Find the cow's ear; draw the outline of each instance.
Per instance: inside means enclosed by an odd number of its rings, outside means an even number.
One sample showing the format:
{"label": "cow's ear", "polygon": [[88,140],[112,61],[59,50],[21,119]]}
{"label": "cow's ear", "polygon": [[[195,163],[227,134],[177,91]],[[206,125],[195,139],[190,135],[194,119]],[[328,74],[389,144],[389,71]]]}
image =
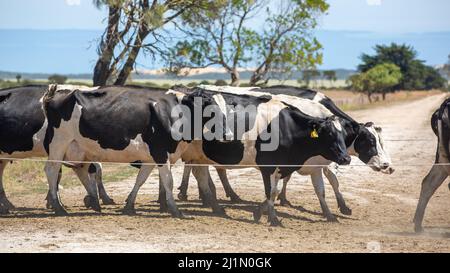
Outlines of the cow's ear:
{"label": "cow's ear", "polygon": [[309,137],[314,139],[319,137],[320,122],[316,120],[310,120],[308,124]]}
{"label": "cow's ear", "polygon": [[364,125],[363,124],[353,123],[352,126],[355,133],[355,134],[359,134],[359,133],[361,129]]}
{"label": "cow's ear", "polygon": [[381,133],[382,132],[382,128],[378,126],[373,127],[375,128],[376,132]]}
{"label": "cow's ear", "polygon": [[372,122],[368,122],[363,126],[367,127],[371,127],[375,124]]}

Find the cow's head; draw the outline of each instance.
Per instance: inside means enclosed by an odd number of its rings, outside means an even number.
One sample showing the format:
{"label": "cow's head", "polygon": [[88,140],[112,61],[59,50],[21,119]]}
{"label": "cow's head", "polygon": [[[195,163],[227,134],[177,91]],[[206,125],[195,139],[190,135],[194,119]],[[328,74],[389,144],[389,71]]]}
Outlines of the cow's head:
{"label": "cow's head", "polygon": [[339,121],[339,118],[333,116],[320,121],[314,120],[309,123],[310,129],[311,130],[310,137],[317,140],[320,146],[321,155],[327,159],[335,162],[341,165],[346,165],[350,164],[351,158],[347,152],[345,141],[345,133]]}
{"label": "cow's head", "polygon": [[361,127],[357,136],[353,144],[354,148],[355,155],[357,155],[359,159],[376,171],[380,171],[384,173],[391,174],[394,172],[394,168],[391,167],[391,160],[389,155],[385,150],[384,144],[382,136],[382,131],[381,127],[377,127],[371,122],[365,124],[361,124]]}

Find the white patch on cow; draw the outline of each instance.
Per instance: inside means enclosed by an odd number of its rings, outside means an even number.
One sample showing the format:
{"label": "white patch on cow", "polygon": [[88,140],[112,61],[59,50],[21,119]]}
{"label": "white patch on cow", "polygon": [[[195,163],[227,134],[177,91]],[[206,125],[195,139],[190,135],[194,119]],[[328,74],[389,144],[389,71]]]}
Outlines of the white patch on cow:
{"label": "white patch on cow", "polygon": [[317,92],[313,99],[313,101],[318,102],[319,102],[326,98],[326,97],[323,93],[319,92]]}
{"label": "white patch on cow", "polygon": [[338,120],[334,120],[333,123],[335,127],[338,131],[342,131],[342,127],[339,121]]}
{"label": "white patch on cow", "polygon": [[263,96],[270,97],[290,105],[296,108],[303,113],[312,117],[323,118],[329,117],[333,115],[326,107],[316,101],[311,100],[283,94],[275,95],[266,92],[256,91],[260,88],[228,87],[230,86],[215,86],[205,85],[201,87],[210,91],[218,92],[227,93],[238,95],[249,95],[259,97]]}
{"label": "white patch on cow", "polygon": [[242,95],[248,95],[249,91],[254,91],[260,89],[260,87],[243,87],[225,86],[205,85],[200,85],[197,87],[211,91],[221,92],[225,92],[230,91],[238,93]]}
{"label": "white patch on cow", "polygon": [[166,92],[166,94],[170,94],[175,95],[179,103],[180,102],[181,102],[184,97],[187,94],[185,94],[181,92],[170,89]]}
{"label": "white patch on cow", "polygon": [[[61,84],[57,84],[56,87],[56,91],[63,90],[72,90],[89,91],[93,91],[99,89],[99,86],[93,87],[86,86],[82,85]],[[50,89],[50,86],[49,87]]]}

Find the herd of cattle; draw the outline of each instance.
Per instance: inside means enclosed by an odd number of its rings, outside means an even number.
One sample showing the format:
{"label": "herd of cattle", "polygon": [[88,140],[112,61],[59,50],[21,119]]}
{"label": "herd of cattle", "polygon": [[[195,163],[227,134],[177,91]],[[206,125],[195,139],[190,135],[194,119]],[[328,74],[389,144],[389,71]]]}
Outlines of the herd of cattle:
{"label": "herd of cattle", "polygon": [[[114,203],[103,187],[101,162],[116,162],[129,163],[139,168],[136,182],[126,201],[123,213],[135,214],[134,206],[138,191],[155,167],[159,170],[161,211],[168,211],[175,217],[183,217],[173,197],[173,180],[170,166],[180,159],[186,164],[178,198],[185,201],[190,173],[196,178],[203,202],[212,208],[214,213],[225,215],[224,209],[217,201],[215,188],[207,166],[215,166],[227,196],[236,202],[241,201],[227,180],[227,169],[256,167],[262,175],[266,199],[254,212],[255,222],[266,212],[271,225],[280,225],[274,206],[277,196],[283,205],[289,203],[286,197],[286,186],[293,172],[310,176],[324,216],[330,221],[336,221],[325,200],[323,174],[327,177],[334,191],[341,214],[352,214],[339,190],[334,164],[345,165],[350,164],[351,156],[355,156],[375,171],[390,174],[394,172],[390,158],[384,147],[381,129],[371,122],[359,123],[341,110],[326,96],[317,91],[287,86],[276,86],[264,88],[247,88],[204,86],[193,87],[175,86],[168,90],[130,86],[85,87],[65,85],[33,85],[0,90],[0,214],[5,214],[15,208],[5,195],[2,178],[5,167],[11,160],[34,157],[48,157],[45,167],[48,183],[47,207],[59,215],[67,215],[59,197],[58,190],[62,164],[73,169],[87,191],[84,204],[96,211],[101,211],[100,198],[105,205]],[[425,208],[432,194],[450,173],[449,159],[450,121],[448,116],[450,101],[446,100],[432,117],[432,127],[439,139],[435,165],[424,180],[415,218],[416,230],[420,231]],[[278,183],[283,178],[282,192],[278,193]]]}

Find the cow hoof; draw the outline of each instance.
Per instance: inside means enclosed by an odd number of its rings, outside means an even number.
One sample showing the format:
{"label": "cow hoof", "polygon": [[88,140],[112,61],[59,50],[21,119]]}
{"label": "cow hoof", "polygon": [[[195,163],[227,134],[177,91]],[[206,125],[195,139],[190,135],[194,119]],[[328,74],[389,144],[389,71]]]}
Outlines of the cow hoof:
{"label": "cow hoof", "polygon": [[61,207],[57,209],[55,209],[55,215],[58,216],[67,216],[69,215],[67,211]]}
{"label": "cow hoof", "polygon": [[286,199],[280,199],[280,205],[286,207],[293,207],[293,205]]}
{"label": "cow hoof", "polygon": [[237,195],[231,195],[230,200],[232,203],[241,203],[244,201]]}
{"label": "cow hoof", "polygon": [[213,213],[219,216],[227,216],[224,208],[220,206],[216,206],[218,207],[213,208]]}
{"label": "cow hoof", "polygon": [[280,220],[276,217],[271,217],[271,219],[269,219],[270,223],[270,226],[277,227],[283,227],[283,226]]}
{"label": "cow hoof", "polygon": [[46,204],[46,208],[49,209],[53,209],[53,207],[50,201],[47,200]]}
{"label": "cow hoof", "polygon": [[179,193],[177,196],[180,201],[187,201],[188,200],[188,196],[185,194]]}
{"label": "cow hoof", "polygon": [[104,205],[114,205],[116,204],[113,199],[112,199],[108,197],[109,198],[101,198],[103,206]]}
{"label": "cow hoof", "polygon": [[262,216],[260,209],[259,208],[253,212],[253,217],[255,222],[258,223],[260,220]]}
{"label": "cow hoof", "polygon": [[336,216],[332,215],[327,215],[329,216],[326,216],[327,221],[330,222],[338,222],[338,220]]}
{"label": "cow hoof", "polygon": [[1,205],[0,206],[0,215],[5,215],[10,213],[9,209]]}
{"label": "cow hoof", "polygon": [[176,211],[171,212],[172,217],[177,218],[183,219],[185,218],[184,214],[180,211],[178,210],[174,210]]}
{"label": "cow hoof", "polygon": [[420,225],[415,225],[415,229],[414,227],[416,233],[423,233],[424,231],[423,227]]}
{"label": "cow hoof", "polygon": [[346,207],[341,207],[339,208],[341,213],[344,215],[350,216],[351,214],[352,216],[352,210],[349,208],[345,206]]}
{"label": "cow hoof", "polygon": [[134,207],[129,206],[125,206],[121,211],[121,213],[125,215],[128,215],[133,216],[131,215],[136,215],[136,211]]}
{"label": "cow hoof", "polygon": [[0,201],[0,206],[3,205],[3,207],[4,207],[9,210],[14,210],[15,208],[15,207],[6,197],[4,198]]}
{"label": "cow hoof", "polygon": [[83,200],[84,204],[85,207],[87,208],[91,208],[92,204],[90,203],[92,202],[91,197],[87,195],[88,196],[85,196]]}

